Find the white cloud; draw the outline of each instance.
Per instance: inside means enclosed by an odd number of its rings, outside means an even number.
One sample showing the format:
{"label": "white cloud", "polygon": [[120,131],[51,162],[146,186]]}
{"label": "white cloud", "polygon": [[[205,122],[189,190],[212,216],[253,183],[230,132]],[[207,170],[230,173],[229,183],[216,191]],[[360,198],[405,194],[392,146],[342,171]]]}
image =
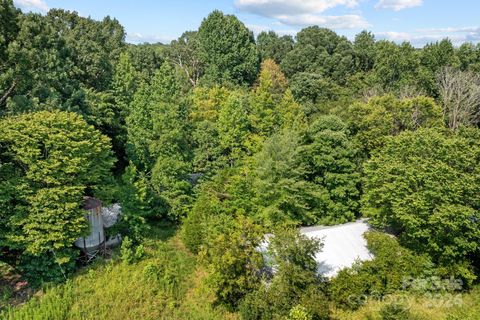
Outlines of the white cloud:
{"label": "white cloud", "polygon": [[477,43],[480,42],[480,27],[466,27],[454,28],[448,27],[450,28],[443,28],[421,29],[410,32],[399,32],[393,31],[376,33],[377,39],[385,39],[399,43],[406,41],[417,47],[421,47],[428,43],[436,42],[448,38],[454,45],[458,46],[465,42],[473,42]]}
{"label": "white cloud", "polygon": [[49,8],[47,4],[44,0],[14,0],[14,3],[16,6],[26,10],[37,10],[42,12],[46,12],[50,9]]}
{"label": "white cloud", "polygon": [[407,41],[413,44],[424,44],[428,42],[440,40],[442,39],[442,35],[426,35],[403,32],[390,31],[386,32],[375,33],[379,39],[384,39],[392,41],[399,43]]}
{"label": "white cloud", "polygon": [[246,27],[250,30],[256,35],[264,31],[268,32],[269,31],[275,31],[275,33],[281,36],[286,35],[288,35],[295,36],[296,34],[299,30],[295,29],[282,29],[272,28],[271,26],[261,25],[251,24],[247,24]]}
{"label": "white cloud", "polygon": [[436,28],[420,30],[418,31],[425,32],[436,34],[440,34],[444,37],[448,36],[450,38],[459,38],[463,39],[463,42],[467,41],[474,42],[480,42],[480,27],[456,27],[458,28],[449,27],[447,28]]}
{"label": "white cloud", "polygon": [[170,43],[173,39],[174,41],[174,37],[170,37],[161,35],[148,35],[140,33],[127,33],[126,38],[127,42],[136,44],[148,42],[146,43],[156,43],[160,42],[165,44]]}
{"label": "white cloud", "polygon": [[327,16],[308,14],[301,14],[303,15],[287,16],[288,15],[276,17],[283,23],[289,25],[299,26],[318,25],[326,27],[332,29],[346,29],[365,28],[369,26],[368,22],[360,15]]}
{"label": "white cloud", "polygon": [[275,17],[278,15],[283,15],[287,14],[292,15],[296,15],[312,13],[321,13],[328,9],[338,6],[346,6],[350,8],[354,7],[358,5],[358,0],[236,0],[235,3],[236,7],[244,11],[268,17]]}
{"label": "white cloud", "polygon": [[274,19],[284,25],[297,26],[319,25],[333,29],[343,29],[364,28],[368,26],[367,21],[362,16],[355,14],[336,16],[321,14],[327,10],[339,6],[343,6],[349,8],[355,8],[358,4],[360,0],[235,0],[235,6],[240,10],[261,16]]}
{"label": "white cloud", "polygon": [[375,7],[381,9],[391,9],[397,11],[403,10],[403,9],[421,6],[423,2],[423,0],[380,0]]}

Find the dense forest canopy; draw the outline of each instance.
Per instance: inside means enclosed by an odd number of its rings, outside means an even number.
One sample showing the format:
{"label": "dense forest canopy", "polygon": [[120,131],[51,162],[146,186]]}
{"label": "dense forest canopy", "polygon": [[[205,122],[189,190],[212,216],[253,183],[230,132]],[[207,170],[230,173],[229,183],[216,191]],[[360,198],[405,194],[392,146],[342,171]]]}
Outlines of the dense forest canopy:
{"label": "dense forest canopy", "polygon": [[[360,306],[346,302],[347,292],[388,294],[401,288],[400,277],[438,276],[460,278],[467,289],[479,281],[480,253],[480,45],[465,43],[456,48],[448,38],[417,49],[407,42],[399,44],[379,39],[365,30],[350,40],[328,29],[311,25],[294,36],[281,36],[272,31],[255,36],[237,17],[216,10],[203,20],[198,30],[187,32],[169,44],[126,44],[124,27],[110,16],[97,21],[66,10],[52,9],[47,14],[23,13],[9,0],[0,0],[0,258],[37,285],[46,281],[61,281],[76,269],[77,252],[72,242],[88,230],[81,207],[83,196],[94,196],[106,203],[120,202],[124,213],[118,227],[132,246],[139,245],[156,221],[167,220],[179,225],[182,242],[209,271],[208,281],[218,303],[248,319],[327,319],[329,300],[352,310]],[[375,232],[366,240],[377,257],[353,270],[346,270],[328,285],[316,273],[313,257],[322,245],[297,233],[295,226],[331,225],[353,221],[361,217],[368,218],[373,227],[395,234],[395,239]],[[256,249],[265,233],[275,233],[270,249],[278,270],[267,286],[260,275],[265,263]],[[400,254],[390,260],[392,250]]]}

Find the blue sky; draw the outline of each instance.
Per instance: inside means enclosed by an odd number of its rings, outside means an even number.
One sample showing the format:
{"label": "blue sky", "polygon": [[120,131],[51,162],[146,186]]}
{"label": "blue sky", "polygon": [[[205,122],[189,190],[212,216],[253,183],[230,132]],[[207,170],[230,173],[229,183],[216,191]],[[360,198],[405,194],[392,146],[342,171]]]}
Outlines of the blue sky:
{"label": "blue sky", "polygon": [[217,0],[211,1],[188,0],[14,0],[14,3],[25,11],[45,12],[52,8],[60,8],[77,11],[80,15],[100,19],[107,15],[117,18],[125,28],[128,42],[136,43],[143,42],[167,42],[180,36],[184,31],[197,29],[203,18],[216,8],[226,13],[234,14],[257,34],[263,30],[274,30],[281,34],[294,34],[305,26],[315,24],[333,29],[338,33],[351,38],[357,33],[365,29],[372,31],[378,39],[387,39],[399,42],[407,40],[418,46],[447,37],[457,45],[465,41],[480,42],[480,1],[476,0],[262,0]]}

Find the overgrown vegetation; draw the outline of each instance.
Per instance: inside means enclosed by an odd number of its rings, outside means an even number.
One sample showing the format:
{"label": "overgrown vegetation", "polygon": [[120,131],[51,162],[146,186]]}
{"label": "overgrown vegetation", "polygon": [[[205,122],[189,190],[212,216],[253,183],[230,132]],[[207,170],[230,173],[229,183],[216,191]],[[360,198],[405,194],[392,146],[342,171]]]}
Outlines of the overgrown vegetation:
{"label": "overgrown vegetation", "polygon": [[[377,39],[365,30],[351,41],[330,30],[311,25],[293,37],[264,32],[255,37],[238,18],[215,11],[205,18],[197,31],[187,32],[169,44],[126,44],[124,29],[117,20],[106,17],[100,22],[68,11],[53,9],[44,15],[20,12],[10,0],[0,0],[0,258],[39,293],[21,307],[5,306],[12,298],[14,283],[0,289],[1,316],[10,319],[71,319],[94,318],[117,319],[356,319],[475,319],[479,312],[480,228],[480,165],[479,92],[480,47],[467,43],[455,48],[447,39],[418,48]],[[341,224],[362,217],[378,230],[365,235],[374,260],[356,263],[329,280],[318,274],[315,256],[323,244],[298,233],[298,226]],[[89,231],[82,208],[84,196],[94,196],[106,203],[120,202],[124,214],[111,232],[123,234],[123,243],[111,259],[80,269],[73,241]],[[418,286],[419,281],[433,286]]]}

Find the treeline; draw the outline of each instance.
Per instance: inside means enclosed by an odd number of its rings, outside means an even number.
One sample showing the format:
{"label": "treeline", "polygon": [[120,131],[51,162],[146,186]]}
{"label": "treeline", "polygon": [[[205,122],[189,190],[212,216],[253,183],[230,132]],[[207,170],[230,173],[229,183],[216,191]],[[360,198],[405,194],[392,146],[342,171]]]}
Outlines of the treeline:
{"label": "treeline", "polygon": [[[480,257],[480,133],[478,128],[480,97],[480,47],[467,42],[456,49],[448,39],[417,49],[407,42],[399,45],[385,40],[377,41],[370,32],[360,32],[352,42],[330,30],[317,27],[304,28],[294,38],[265,31],[256,37],[235,17],[214,10],[195,32],[187,32],[169,45],[126,45],[124,29],[116,19],[92,20],[64,10],[51,10],[45,15],[20,13],[9,0],[0,0],[0,248],[3,259],[34,281],[60,280],[75,268],[76,253],[71,243],[87,229],[81,208],[82,196],[91,194],[106,202],[120,201],[125,214],[117,229],[139,243],[153,220],[166,219],[182,223],[182,237],[189,250],[200,255],[212,274],[212,282],[220,302],[248,313],[258,301],[275,301],[259,307],[250,318],[284,316],[291,312],[310,312],[306,288],[316,302],[326,295],[308,257],[320,246],[279,230],[278,240],[305,242],[303,250],[277,246],[280,275],[272,286],[285,294],[281,299],[261,283],[254,248],[264,233],[286,226],[342,223],[369,216],[373,225],[394,232],[403,247],[387,239],[371,241],[382,252],[406,250],[404,264],[421,259],[422,266],[430,265],[439,276],[461,278],[468,287],[477,279]],[[356,288],[366,295],[371,280],[387,291],[399,289],[397,277],[393,284],[365,277]],[[389,255],[382,254],[378,265],[364,267],[365,274],[395,270],[384,267]],[[340,294],[353,275],[344,273],[344,281],[329,291]],[[420,269],[398,269],[398,277],[419,275]],[[292,311],[284,302],[298,302],[298,308]],[[297,282],[288,280],[296,274],[306,275]],[[335,302],[343,299],[332,292]]]}

